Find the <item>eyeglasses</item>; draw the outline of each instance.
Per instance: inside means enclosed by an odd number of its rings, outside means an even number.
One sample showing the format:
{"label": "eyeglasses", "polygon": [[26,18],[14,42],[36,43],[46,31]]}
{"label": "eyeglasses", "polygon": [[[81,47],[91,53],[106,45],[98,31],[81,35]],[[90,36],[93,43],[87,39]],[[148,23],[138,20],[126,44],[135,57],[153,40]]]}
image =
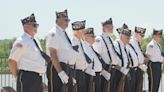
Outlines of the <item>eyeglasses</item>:
{"label": "eyeglasses", "polygon": [[39,25],[40,24],[33,24],[33,27],[37,28]]}

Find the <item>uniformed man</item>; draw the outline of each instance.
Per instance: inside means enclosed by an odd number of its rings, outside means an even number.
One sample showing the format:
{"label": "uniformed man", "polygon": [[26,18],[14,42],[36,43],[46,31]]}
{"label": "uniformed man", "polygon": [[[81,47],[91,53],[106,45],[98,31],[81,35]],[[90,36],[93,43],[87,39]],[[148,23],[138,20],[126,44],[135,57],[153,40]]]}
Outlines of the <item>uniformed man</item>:
{"label": "uniformed man", "polygon": [[22,24],[23,24],[24,34],[18,38],[17,39],[14,43],[10,54],[8,63],[9,65],[10,70],[15,79],[17,79],[17,92],[42,92],[42,74],[44,74],[46,70],[44,58],[42,56],[40,52],[41,51],[41,47],[39,41],[36,41],[35,35],[37,32],[38,25],[35,19],[35,18],[34,14],[29,15],[31,16],[25,18],[21,20]]}
{"label": "uniformed man", "polygon": [[[84,34],[84,41],[82,43],[83,49],[84,47],[84,52],[89,59],[87,59],[89,63],[88,67],[85,71],[86,75],[86,80],[87,92],[93,92],[90,90],[88,89],[90,89],[94,88],[92,89],[96,91],[93,91],[94,92],[101,92],[101,78],[100,73],[102,70],[102,66],[101,62],[98,57],[94,49],[93,50],[93,46],[92,46],[95,41],[94,29],[92,28],[87,28]],[[91,86],[89,86],[89,84],[92,78],[93,78],[93,81],[95,84]],[[90,87],[92,88],[89,88]]]}
{"label": "uniformed man", "polygon": [[152,41],[148,44],[146,49],[146,53],[148,56],[150,60],[148,63],[148,68],[147,73],[148,71],[149,88],[149,92],[158,92],[159,86],[160,85],[161,73],[162,72],[161,69],[161,63],[163,63],[164,61],[164,57],[162,55],[162,51],[161,47],[159,43],[160,42],[163,31],[164,30],[157,30],[153,29],[153,37]]}
{"label": "uniformed man", "polygon": [[79,56],[80,56],[76,62],[75,66],[76,72],[77,88],[77,92],[86,92],[85,81],[85,75],[84,71],[88,66],[88,64],[85,57],[84,53],[84,49],[82,47],[83,33],[84,35],[86,21],[85,20],[83,21],[77,21],[72,23],[73,35],[73,37],[71,41],[72,41],[72,45],[75,51],[76,50],[78,52]]}
{"label": "uniformed man", "polygon": [[143,86],[143,73],[146,71],[147,67],[144,63],[145,58],[144,57],[144,53],[143,55],[142,49],[140,43],[144,36],[146,31],[146,28],[139,27],[135,27],[135,33],[133,37],[130,41],[129,46],[128,44],[129,50],[129,54],[131,61],[130,76],[131,74],[130,87],[132,92],[142,92]]}
{"label": "uniformed man", "polygon": [[[115,85],[114,82],[114,72],[118,70],[115,69],[115,67],[118,63],[117,62],[117,57],[113,43],[113,41],[111,37],[113,34],[113,25],[112,18],[109,18],[109,19],[102,23],[102,35],[96,37],[95,44],[94,42],[93,46],[96,52],[100,54],[102,58],[105,62],[106,65],[107,63],[107,67],[103,66],[103,68],[109,72],[113,73],[112,74],[112,78],[109,84],[108,84],[105,82],[110,80],[109,79],[105,79],[105,77],[102,77],[102,85],[101,83],[103,91],[102,92],[108,91],[109,92],[107,88],[111,87],[110,88],[110,91],[112,92],[116,92],[114,88],[115,88],[114,85]],[[112,70],[111,67],[111,66],[113,66]],[[109,85],[110,84],[112,85]]]}
{"label": "uniformed man", "polygon": [[129,91],[128,86],[129,85],[128,82],[128,78],[130,77],[128,73],[129,71],[129,67],[130,63],[128,51],[127,44],[129,43],[131,35],[131,30],[129,30],[127,25],[125,24],[122,25],[124,26],[119,29],[117,29],[118,33],[120,34],[120,38],[114,42],[114,45],[117,53],[118,65],[120,66],[120,70],[119,68],[120,71],[116,71],[115,73],[115,77],[116,77],[114,81],[115,81],[117,87],[117,91],[115,92],[131,92],[133,91]]}
{"label": "uniformed man", "polygon": [[[66,28],[68,27],[69,20],[70,21],[68,17],[67,10],[65,10],[61,12],[56,12],[56,27],[52,28],[48,34],[46,40],[46,44],[47,52],[50,56],[52,60],[53,61],[49,64],[48,65],[47,69],[48,87],[48,92],[60,92],[63,90],[67,90],[67,88],[69,92],[71,92],[70,86],[72,85],[72,74],[69,73],[70,67],[71,66],[75,65],[75,63],[77,56],[77,52],[72,49],[71,41],[70,40],[66,32]],[[69,79],[71,82],[68,83]]]}

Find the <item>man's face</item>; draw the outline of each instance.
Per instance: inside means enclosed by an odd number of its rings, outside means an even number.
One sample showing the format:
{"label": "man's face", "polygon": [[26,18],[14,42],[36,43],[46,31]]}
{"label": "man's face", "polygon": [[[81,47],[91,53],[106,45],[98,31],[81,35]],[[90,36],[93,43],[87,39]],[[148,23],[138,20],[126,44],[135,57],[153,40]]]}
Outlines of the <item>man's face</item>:
{"label": "man's face", "polygon": [[103,30],[108,33],[111,34],[113,33],[113,25],[109,24],[107,24],[103,26]]}
{"label": "man's face", "polygon": [[79,32],[80,37],[82,37],[84,34],[85,29],[80,29]]}
{"label": "man's face", "polygon": [[65,28],[67,28],[69,24],[69,22],[70,20],[66,18],[60,18],[62,19],[58,19],[61,25]]}
{"label": "man's face", "polygon": [[155,35],[153,37],[155,41],[159,43],[161,39],[162,36],[159,34]]}
{"label": "man's face", "polygon": [[30,33],[35,35],[37,33],[37,29],[39,25],[35,23],[27,23],[29,24],[25,24],[24,27],[26,31],[30,32]]}
{"label": "man's face", "polygon": [[144,35],[140,33],[136,33],[136,37],[137,41],[141,42],[140,41],[144,38]]}
{"label": "man's face", "polygon": [[95,35],[85,35],[85,39],[88,43],[92,45],[95,41]]}
{"label": "man's face", "polygon": [[80,38],[82,38],[84,33],[83,29],[79,30],[75,30],[74,32],[76,35],[77,36]]}
{"label": "man's face", "polygon": [[130,36],[127,36],[122,34],[121,37],[121,39],[124,44],[124,45],[128,44],[130,40]]}

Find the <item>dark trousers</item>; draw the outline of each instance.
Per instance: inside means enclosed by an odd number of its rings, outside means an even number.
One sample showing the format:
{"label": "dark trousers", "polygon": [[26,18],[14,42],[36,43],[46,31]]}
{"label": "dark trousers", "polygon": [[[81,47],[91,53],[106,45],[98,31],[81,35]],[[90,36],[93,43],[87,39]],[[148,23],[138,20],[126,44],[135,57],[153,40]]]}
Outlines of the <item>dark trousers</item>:
{"label": "dark trousers", "polygon": [[142,92],[143,82],[143,72],[140,68],[136,67],[134,68],[130,68],[129,75],[130,73],[130,80],[127,76],[125,79],[125,92]]}
{"label": "dark trousers", "polygon": [[110,86],[110,92],[117,92],[119,83],[122,75],[122,73],[118,70],[114,68],[111,69],[111,73]]}
{"label": "dark trousers", "polygon": [[85,74],[85,82],[86,88],[86,92],[89,92],[89,84],[91,75]]}
{"label": "dark trousers", "polygon": [[85,73],[81,70],[76,70],[76,76],[77,88],[77,92],[86,92],[85,78]]}
{"label": "dark trousers", "polygon": [[[95,92],[102,92],[101,89],[102,91],[101,86],[101,78],[100,73],[96,73],[96,76],[94,76],[95,88]],[[85,77],[86,81],[86,89],[87,91],[85,92],[89,92],[89,82],[91,75],[85,74],[86,79]]]}
{"label": "dark trousers", "polygon": [[38,73],[27,71],[21,70],[18,72],[17,85],[17,92],[43,92],[42,85],[42,78]]}
{"label": "dark trousers", "polygon": [[138,69],[134,72],[136,72],[136,76],[135,83],[136,87],[134,91],[135,92],[143,92],[143,77],[144,71],[139,68],[136,68]]}
{"label": "dark trousers", "polygon": [[105,92],[105,87],[107,87],[105,83],[108,81],[102,76],[101,77],[101,92]]}
{"label": "dark trousers", "polygon": [[101,86],[101,78],[102,78],[100,74],[101,73],[96,73],[96,76],[94,77],[95,85],[95,92],[102,92],[101,89],[102,91]]}
{"label": "dark trousers", "polygon": [[134,92],[130,90],[132,90],[131,85],[131,81],[126,75],[125,80],[124,92]]}
{"label": "dark trousers", "polygon": [[[56,70],[52,64],[50,64],[52,63],[48,64],[47,69],[47,73],[46,71],[48,82],[48,92],[62,92],[62,86],[63,84],[59,76],[58,75],[57,71]],[[67,65],[63,63],[60,63],[61,66],[64,71],[69,71]]]}
{"label": "dark trousers", "polygon": [[148,74],[149,86],[149,92],[158,92],[159,86],[160,85],[161,73],[162,72],[161,69],[161,63],[159,62],[153,62],[149,61],[148,66],[148,71],[147,69]]}
{"label": "dark trousers", "polygon": [[125,92],[135,92],[136,88],[136,83],[135,85],[137,77],[136,76],[136,72],[137,68],[130,68],[129,75],[131,76],[126,76],[125,81],[125,90],[124,88]]}

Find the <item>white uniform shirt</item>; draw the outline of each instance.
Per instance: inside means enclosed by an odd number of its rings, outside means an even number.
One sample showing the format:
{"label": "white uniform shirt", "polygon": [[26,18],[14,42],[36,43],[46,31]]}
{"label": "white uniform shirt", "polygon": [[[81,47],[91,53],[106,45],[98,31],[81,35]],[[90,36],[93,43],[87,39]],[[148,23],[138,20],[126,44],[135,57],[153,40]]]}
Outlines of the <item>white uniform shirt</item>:
{"label": "white uniform shirt", "polygon": [[[134,37],[130,40],[130,43],[134,47],[134,49],[130,45],[128,45],[128,48],[129,48],[129,52],[131,54],[131,57],[133,61],[133,67],[137,67],[139,65],[144,63],[144,56],[139,46],[138,42],[137,41]],[[136,50],[134,51],[134,49]],[[135,52],[135,51],[137,51]],[[138,53],[136,54],[136,53]]]}
{"label": "white uniform shirt", "polygon": [[147,46],[146,51],[146,55],[147,53],[150,57],[150,60],[153,62],[163,62],[164,61],[164,57],[161,55],[161,51],[159,47],[157,42],[154,40],[152,40]]}
{"label": "white uniform shirt", "polygon": [[59,62],[62,62],[68,64],[71,62],[74,62],[70,65],[74,64],[75,64],[75,63],[77,56],[77,52],[72,49],[71,45],[66,38],[66,37],[63,30],[62,29],[62,28],[57,25],[55,26],[57,27],[52,28],[48,34],[46,40],[46,46],[48,55],[50,55],[50,53],[48,49],[49,48],[53,48],[57,50],[57,54]]}
{"label": "white uniform shirt", "polygon": [[[17,63],[17,68],[20,70],[30,71],[40,73],[45,73],[46,69],[45,62],[44,58],[42,57],[40,52],[36,45],[35,44],[31,36],[26,33],[25,32],[22,36],[17,39],[14,43],[10,54],[9,59],[12,59],[16,61]],[[41,47],[39,41],[37,41],[38,44],[41,49]]]}
{"label": "white uniform shirt", "polygon": [[78,46],[78,56],[79,56],[77,61],[76,62],[76,69],[84,71],[88,66],[88,64],[85,58],[83,49],[82,48],[80,44],[80,42],[83,42],[81,40],[74,36],[73,36],[72,40],[71,38],[72,46]]}
{"label": "white uniform shirt", "polygon": [[[92,49],[90,44],[85,41],[84,42],[83,40],[82,45],[84,49],[84,51],[87,55],[92,61],[93,62],[94,60],[94,68],[95,72],[99,72],[102,71],[102,65],[95,53]],[[91,67],[90,67],[88,68],[93,68]],[[91,64],[93,64],[92,62]],[[90,65],[89,64],[89,66],[90,66]]]}
{"label": "white uniform shirt", "polygon": [[[128,50],[127,45],[124,45],[122,41],[119,39],[115,41],[114,40],[114,45],[117,52],[121,55],[121,54],[120,50],[119,45],[120,44],[121,49],[123,58],[123,66],[122,66],[122,62],[120,58],[118,56],[117,58],[119,67],[120,66],[125,67],[126,68],[129,62],[128,63],[128,58],[126,53],[124,49],[124,46],[126,48],[127,52],[129,52],[129,48]],[[118,45],[118,41],[119,43]]]}
{"label": "white uniform shirt", "polygon": [[[97,36],[96,39],[95,43],[93,45],[94,48],[97,53],[99,53],[105,62],[107,64],[108,64],[112,61],[112,64],[117,65],[118,64],[117,60],[117,56],[112,46],[112,44],[109,39],[109,36],[105,33],[103,33],[102,36]],[[109,49],[109,50],[111,57],[112,60],[111,60],[110,60],[106,45],[105,46],[104,39],[106,43]],[[112,41],[112,38],[111,39]]]}

